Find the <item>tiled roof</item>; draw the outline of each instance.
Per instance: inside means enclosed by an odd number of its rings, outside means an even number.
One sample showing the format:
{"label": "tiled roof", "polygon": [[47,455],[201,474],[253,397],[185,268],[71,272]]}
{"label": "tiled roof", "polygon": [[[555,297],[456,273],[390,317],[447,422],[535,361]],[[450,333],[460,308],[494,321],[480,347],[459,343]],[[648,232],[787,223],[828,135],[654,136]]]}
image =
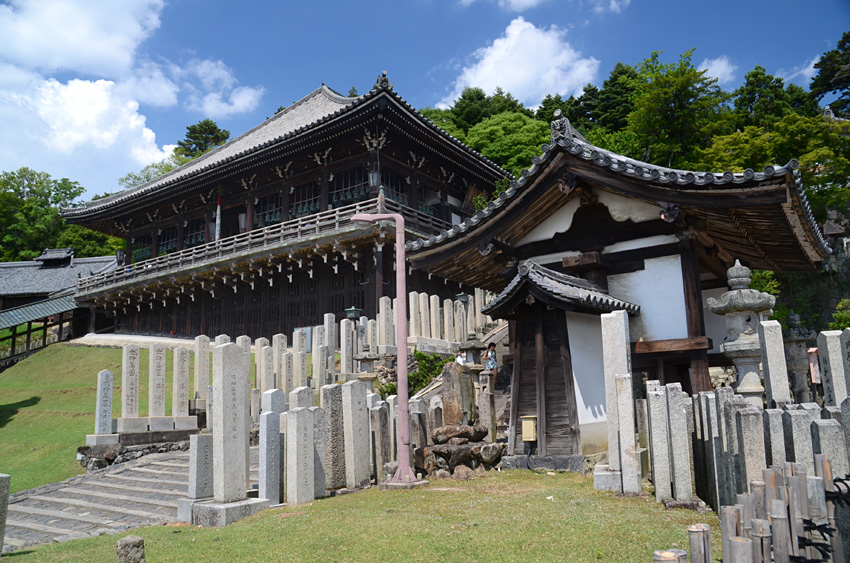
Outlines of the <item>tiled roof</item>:
{"label": "tiled roof", "polygon": [[521,291],[530,291],[534,288],[545,293],[555,301],[566,305],[605,313],[623,309],[630,315],[639,315],[640,306],[610,296],[604,289],[587,280],[551,270],[529,260],[520,266],[518,273],[504,290],[481,310],[487,315],[499,310]]}
{"label": "tiled roof", "polygon": [[36,261],[42,262],[64,260],[68,260],[74,256],[74,248],[64,248],[62,249],[45,249],[42,254],[34,259]]}
{"label": "tiled roof", "polygon": [[79,258],[57,265],[37,261],[11,262],[0,263],[0,297],[45,296],[64,289],[75,287],[77,277],[85,277],[112,269],[116,266],[116,256],[105,256],[103,257]]}
{"label": "tiled roof", "polygon": [[62,215],[69,218],[85,215],[97,209],[104,209],[132,199],[141,197],[205,172],[215,169],[317,127],[361,105],[385,92],[434,131],[502,176],[512,177],[509,173],[441,129],[418,112],[396,93],[384,72],[378,79],[374,87],[367,94],[356,97],[346,97],[324,85],[244,134],[209,152],[145,184],[76,207],[62,210]]}
{"label": "tiled roof", "polygon": [[75,289],[71,287],[52,294],[48,299],[2,311],[0,311],[0,330],[32,321],[36,321],[54,315],[75,309],[77,306],[74,302],[74,295]]}
{"label": "tiled roof", "polygon": [[481,225],[525,189],[559,150],[567,152],[615,174],[671,187],[681,187],[686,188],[703,187],[708,191],[722,192],[722,188],[753,181],[758,182],[792,173],[802,204],[806,220],[822,250],[827,254],[831,252],[812,214],[797,167],[799,162],[792,160],[784,166],[766,166],[760,173],[747,168],[743,173],[726,172],[722,173],[701,172],[671,169],[635,160],[592,145],[577,135],[562,135],[550,145],[542,145],[542,155],[533,158],[531,167],[522,171],[520,178],[511,182],[510,187],[473,216],[439,235],[406,243],[407,250],[412,251],[435,246]]}

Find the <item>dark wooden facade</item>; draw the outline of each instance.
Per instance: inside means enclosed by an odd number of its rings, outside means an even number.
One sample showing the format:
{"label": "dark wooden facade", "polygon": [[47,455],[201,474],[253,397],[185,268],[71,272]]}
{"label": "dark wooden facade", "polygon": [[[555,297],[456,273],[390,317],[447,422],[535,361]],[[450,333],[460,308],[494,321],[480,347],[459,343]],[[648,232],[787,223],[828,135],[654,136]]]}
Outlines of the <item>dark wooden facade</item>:
{"label": "dark wooden facade", "polygon": [[[150,183],[63,213],[68,221],[126,238],[126,264],[122,272],[81,280],[76,299],[117,316],[119,331],[186,335],[223,333],[263,336],[321,322],[323,313],[340,315],[353,305],[373,317],[381,295],[394,296],[394,231],[386,226],[360,227],[349,222],[353,213],[396,212],[406,217],[408,238],[435,236],[469,214],[468,193],[490,190],[507,173],[438,129],[401,99],[383,74],[368,95],[347,99],[324,86],[249,132]],[[447,297],[456,295],[461,286],[424,273],[411,278],[409,289]]]}

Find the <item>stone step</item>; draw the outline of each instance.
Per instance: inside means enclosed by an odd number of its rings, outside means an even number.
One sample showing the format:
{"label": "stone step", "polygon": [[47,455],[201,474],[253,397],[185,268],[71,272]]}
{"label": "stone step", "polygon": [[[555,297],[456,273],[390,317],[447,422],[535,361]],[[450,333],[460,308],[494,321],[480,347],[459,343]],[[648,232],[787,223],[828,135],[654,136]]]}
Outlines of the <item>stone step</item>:
{"label": "stone step", "polygon": [[188,459],[186,463],[178,463],[167,461],[156,461],[149,464],[154,466],[165,467],[177,468],[187,470],[189,469],[189,464]]}
{"label": "stone step", "polygon": [[4,545],[9,545],[18,548],[25,546],[27,542],[12,537],[7,534],[3,541]]}
{"label": "stone step", "polygon": [[60,528],[37,523],[7,518],[6,525],[6,534],[10,532],[9,528],[20,528],[56,535],[63,535],[76,532],[78,531],[76,530],[65,528]]}
{"label": "stone step", "polygon": [[146,483],[151,483],[175,485],[186,487],[188,486],[188,481],[176,481],[164,479],[160,479],[140,477],[136,477],[122,473],[110,474],[112,473],[106,473],[105,477],[125,480]]}
{"label": "stone step", "polygon": [[[147,512],[120,507],[113,506],[64,497],[36,495],[29,498],[47,503],[61,504],[112,513],[123,514],[134,516],[155,522],[161,521],[165,518],[155,513]],[[69,491],[66,488],[63,492]]]}
{"label": "stone step", "polygon": [[127,469],[124,471],[131,471],[145,474],[149,474],[172,477],[185,477],[188,482],[188,474],[179,473],[177,472],[152,469],[145,467],[136,467],[134,468]]}
{"label": "stone step", "polygon": [[112,527],[124,527],[123,524],[110,520],[104,520],[101,518],[97,518],[68,511],[44,509],[25,505],[21,503],[17,503],[9,506],[9,512],[15,512],[24,514],[49,517],[76,521],[86,523]]}
{"label": "stone step", "polygon": [[157,489],[147,488],[111,482],[107,482],[103,479],[90,484],[99,487],[103,487],[131,492],[162,494],[166,494],[181,497],[186,497],[189,493],[185,490]]}
{"label": "stone step", "polygon": [[122,495],[94,490],[88,488],[77,487],[73,488],[67,488],[62,492],[84,495],[119,501],[128,502],[173,508],[177,508],[177,503],[176,499],[172,501],[145,498],[145,497]]}

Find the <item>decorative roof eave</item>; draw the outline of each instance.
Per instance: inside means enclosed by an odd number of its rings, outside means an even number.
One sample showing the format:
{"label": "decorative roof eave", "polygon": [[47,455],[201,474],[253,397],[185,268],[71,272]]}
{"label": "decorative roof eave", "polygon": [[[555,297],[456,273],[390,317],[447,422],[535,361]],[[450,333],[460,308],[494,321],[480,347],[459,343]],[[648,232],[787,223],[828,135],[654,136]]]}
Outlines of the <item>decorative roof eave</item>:
{"label": "decorative roof eave", "polygon": [[272,117],[247,132],[198,158],[211,161],[208,165],[186,172],[197,160],[192,161],[138,187],[123,191],[101,199],[85,203],[78,207],[61,209],[61,215],[67,219],[82,218],[129,202],[136,199],[163,192],[175,186],[203,176],[221,172],[244,161],[259,152],[266,150],[310,133],[322,126],[345,116],[357,108],[375,100],[384,94],[428,126],[430,130],[472,158],[483,163],[485,168],[490,168],[495,176],[513,178],[511,174],[464,144],[440,128],[421,114],[395,92],[384,71],[370,91],[362,96],[351,98],[343,96],[325,85],[312,92],[297,102],[281,111],[279,115],[283,115],[316,96],[320,94],[337,103],[344,104],[341,108],[326,115],[312,122],[273,139],[252,146],[223,160],[214,159],[228,145],[251,135],[269,123]]}
{"label": "decorative roof eave", "polygon": [[529,294],[551,306],[566,310],[575,310],[599,313],[606,313],[621,309],[633,316],[640,314],[640,306],[610,296],[600,287],[587,280],[550,270],[532,261],[527,261],[520,266],[517,274],[504,290],[481,310],[484,314],[502,318],[511,313],[518,303],[522,301]]}
{"label": "decorative roof eave", "polygon": [[[488,203],[487,207],[449,230],[439,235],[406,243],[406,250],[415,254],[447,249],[454,246],[454,242],[491,223],[534,186],[544,170],[562,154],[569,154],[588,162],[602,173],[614,175],[643,183],[648,187],[669,191],[670,195],[680,198],[684,195],[696,196],[708,202],[715,196],[724,195],[736,190],[739,197],[746,198],[748,192],[762,184],[780,180],[783,184],[796,186],[791,198],[796,201],[795,212],[805,217],[805,227],[801,227],[801,232],[821,257],[831,252],[811,212],[797,167],[799,163],[793,159],[783,166],[766,166],[761,173],[748,169],[741,173],[725,172],[721,174],[670,169],[642,162],[605,150],[573,137],[559,139],[552,145],[542,145],[542,155],[533,158],[531,167],[522,171],[520,178],[511,182],[509,189],[501,193],[497,199]],[[666,201],[660,193],[658,201]]]}

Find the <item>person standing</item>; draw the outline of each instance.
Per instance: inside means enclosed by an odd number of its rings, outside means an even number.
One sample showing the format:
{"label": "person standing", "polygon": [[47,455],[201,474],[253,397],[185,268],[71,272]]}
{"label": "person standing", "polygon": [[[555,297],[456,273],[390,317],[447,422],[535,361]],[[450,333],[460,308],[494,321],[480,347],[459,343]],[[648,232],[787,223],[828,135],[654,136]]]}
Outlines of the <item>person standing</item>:
{"label": "person standing", "polygon": [[488,346],[488,348],[484,354],[485,364],[485,369],[490,371],[493,375],[493,384],[495,388],[498,370],[498,365],[496,355],[496,344],[492,341]]}

